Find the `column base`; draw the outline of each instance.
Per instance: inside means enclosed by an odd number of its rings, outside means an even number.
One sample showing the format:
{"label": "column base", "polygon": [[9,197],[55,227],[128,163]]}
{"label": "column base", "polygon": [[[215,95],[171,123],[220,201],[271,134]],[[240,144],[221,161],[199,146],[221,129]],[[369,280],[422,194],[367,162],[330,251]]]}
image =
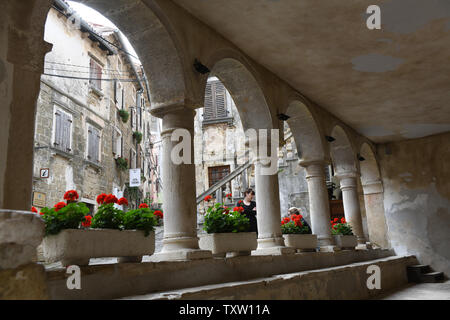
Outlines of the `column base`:
{"label": "column base", "polygon": [[155,262],[168,261],[178,261],[189,260],[210,259],[213,257],[211,251],[206,250],[194,249],[180,249],[182,250],[167,251],[154,254],[151,260]]}
{"label": "column base", "polygon": [[342,250],[338,247],[334,245],[326,245],[324,246],[320,246],[319,248],[319,252],[335,252],[340,251]]}
{"label": "column base", "polygon": [[273,246],[275,247],[258,248],[257,250],[253,250],[251,253],[252,256],[263,255],[283,255],[294,254],[296,253],[296,249],[291,247],[279,246]]}
{"label": "column base", "polygon": [[368,250],[373,249],[373,248],[370,242],[368,242],[363,244],[359,244],[354,248],[357,250]]}

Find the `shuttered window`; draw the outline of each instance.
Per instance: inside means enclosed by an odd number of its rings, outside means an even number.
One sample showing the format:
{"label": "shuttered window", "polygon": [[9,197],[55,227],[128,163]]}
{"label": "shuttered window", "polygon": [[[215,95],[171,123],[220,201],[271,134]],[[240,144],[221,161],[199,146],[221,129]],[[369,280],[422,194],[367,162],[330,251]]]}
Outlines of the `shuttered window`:
{"label": "shuttered window", "polygon": [[115,84],[115,99],[116,107],[119,109],[123,109],[123,104],[124,98],[123,100],[124,94],[124,90],[121,83],[116,81]]}
{"label": "shuttered window", "polygon": [[63,111],[59,109],[55,109],[54,124],[54,137],[53,146],[56,148],[65,152],[72,152],[71,145],[72,115]]}
{"label": "shuttered window", "polygon": [[122,157],[122,136],[121,132],[117,129],[113,129],[112,146],[112,151],[114,155],[118,157]]}
{"label": "shuttered window", "polygon": [[102,66],[101,68],[100,64],[93,59],[91,57],[90,62],[90,78],[89,83],[98,90],[101,90]]}
{"label": "shuttered window", "polygon": [[219,81],[212,81],[207,83],[205,94],[205,99],[203,119],[206,120],[211,120],[220,119],[228,117],[227,107],[226,102],[226,89],[224,85]]}
{"label": "shuttered window", "polygon": [[88,139],[87,143],[88,149],[87,156],[88,160],[97,163],[101,162],[100,161],[99,153],[100,145],[100,130],[90,125],[88,125]]}

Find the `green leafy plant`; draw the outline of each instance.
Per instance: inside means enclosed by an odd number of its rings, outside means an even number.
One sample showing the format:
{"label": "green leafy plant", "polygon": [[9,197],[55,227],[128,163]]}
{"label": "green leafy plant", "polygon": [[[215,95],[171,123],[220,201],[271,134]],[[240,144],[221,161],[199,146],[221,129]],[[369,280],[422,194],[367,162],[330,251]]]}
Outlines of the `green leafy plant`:
{"label": "green leafy plant", "polygon": [[302,215],[298,214],[293,214],[289,217],[285,217],[281,222],[281,228],[282,234],[310,234],[311,232],[310,228],[306,225],[303,224],[302,219]]}
{"label": "green leafy plant", "polygon": [[333,219],[335,220],[331,220],[331,224],[332,226],[331,231],[333,235],[353,235],[352,229],[350,225],[346,222],[345,218],[341,218],[341,220],[340,220],[337,218]]}
{"label": "green leafy plant", "polygon": [[122,122],[126,123],[128,120],[130,116],[129,112],[125,110],[121,109],[123,110],[119,110],[119,116],[121,117],[122,121]]}
{"label": "green leafy plant", "polygon": [[97,212],[93,217],[91,226],[92,228],[111,229],[122,229],[122,221],[123,211],[114,207],[114,203],[105,203],[100,206]]}
{"label": "green leafy plant", "polygon": [[158,220],[153,213],[152,209],[146,208],[138,208],[140,209],[131,210],[123,214],[122,218],[123,226],[124,230],[142,230],[145,232],[145,236],[149,236],[150,232],[154,230],[154,227],[158,225]]}
{"label": "green leafy plant", "polygon": [[133,131],[133,137],[137,140],[135,141],[139,144],[142,141],[143,135],[141,132],[135,131],[134,133]]}
{"label": "green leafy plant", "polygon": [[45,223],[45,235],[56,235],[61,231],[65,229],[78,229],[80,225],[84,221],[84,217],[89,214],[89,208],[83,203],[70,203],[66,205],[64,202],[60,202],[53,208],[43,208],[41,211],[41,216]]}
{"label": "green leafy plant", "polygon": [[116,164],[120,171],[126,171],[128,168],[128,163],[127,159],[122,157],[119,157],[115,159]]}
{"label": "green leafy plant", "polygon": [[208,233],[227,233],[248,232],[250,225],[249,219],[245,215],[241,213],[238,207],[234,208],[233,211],[226,207],[220,203],[216,203],[215,205],[208,208],[205,216],[204,225],[204,230]]}

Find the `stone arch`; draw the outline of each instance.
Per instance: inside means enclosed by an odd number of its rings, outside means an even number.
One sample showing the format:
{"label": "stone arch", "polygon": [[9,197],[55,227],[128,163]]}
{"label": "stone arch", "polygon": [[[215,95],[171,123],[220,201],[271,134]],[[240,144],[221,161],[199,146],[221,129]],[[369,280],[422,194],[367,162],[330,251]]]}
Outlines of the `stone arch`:
{"label": "stone arch", "polygon": [[299,100],[294,100],[289,103],[286,113],[290,118],[286,120],[293,135],[299,156],[300,159],[305,162],[323,160],[325,159],[325,154],[323,144],[323,137],[319,126],[313,114],[305,103]]}
{"label": "stone arch", "polygon": [[[221,81],[230,93],[235,103],[241,119],[244,130],[251,129],[274,129],[272,117],[267,101],[259,83],[253,73],[246,64],[234,58],[230,58],[226,57],[215,62],[211,71],[210,75],[215,76]],[[206,80],[203,87],[203,93],[206,86]]]}
{"label": "stone arch", "polygon": [[179,43],[169,22],[154,1],[117,0],[112,7],[111,2],[100,0],[73,0],[82,3],[94,9],[112,21],[127,37],[139,56],[148,80],[152,110],[158,110],[167,106],[184,104],[186,98],[187,86],[185,70],[181,57]]}
{"label": "stone arch", "polygon": [[348,135],[344,129],[340,125],[336,125],[333,129],[330,136],[336,140],[331,142],[330,149],[330,153],[336,175],[341,175],[349,173],[354,173],[358,170],[354,149]]}
{"label": "stone arch", "polygon": [[367,228],[370,242],[378,246],[385,248],[389,248],[389,242],[385,217],[384,200],[383,186],[380,172],[375,153],[370,145],[366,141],[360,146],[360,155],[365,159],[360,162],[361,180],[361,184],[363,189],[365,210],[367,221]]}
{"label": "stone arch", "polygon": [[379,184],[381,181],[381,177],[374,151],[372,149],[368,143],[364,142],[361,146],[360,151],[360,155],[365,159],[360,162],[361,179],[361,183],[363,188],[371,186],[375,184]]}
{"label": "stone arch", "polygon": [[[51,45],[44,41],[45,21],[53,1],[39,0],[31,4],[26,4],[19,1],[10,1],[1,6],[4,10],[0,16],[10,24],[8,28],[0,28],[0,40],[4,49],[0,54],[0,71],[7,70],[7,76],[0,74],[0,80],[10,81],[7,86],[8,90],[0,99],[8,117],[2,122],[3,132],[0,144],[6,151],[0,158],[0,206],[15,209],[28,209],[31,198],[33,158],[33,134],[35,108],[40,86],[40,77],[43,71],[45,53],[51,50]],[[99,0],[75,0],[95,9],[116,24],[128,38],[141,58],[149,83],[151,105],[156,114],[166,106],[177,105],[184,105],[191,84],[186,80],[186,71],[188,67],[184,63],[182,51],[168,20],[153,0],[144,1],[138,0],[116,0],[112,6],[109,1]]]}

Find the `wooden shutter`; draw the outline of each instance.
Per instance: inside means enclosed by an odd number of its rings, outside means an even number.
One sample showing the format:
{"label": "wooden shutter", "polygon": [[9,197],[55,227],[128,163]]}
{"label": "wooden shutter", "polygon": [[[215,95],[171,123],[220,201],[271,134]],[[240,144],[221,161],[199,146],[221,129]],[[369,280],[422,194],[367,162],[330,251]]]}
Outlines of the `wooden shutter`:
{"label": "wooden shutter", "polygon": [[117,106],[118,100],[118,84],[117,80],[114,80],[114,101]]}
{"label": "wooden shutter", "polygon": [[116,155],[117,153],[117,141],[116,141],[118,137],[116,137],[116,131],[114,128],[112,131],[112,153]]}
{"label": "wooden shutter", "polygon": [[62,113],[61,120],[62,127],[61,146],[61,150],[68,152],[72,151],[71,150],[70,139],[71,134],[72,118],[71,116],[65,113]]}
{"label": "wooden shutter", "polygon": [[124,109],[124,88],[122,88],[122,93],[121,104],[121,108]]}
{"label": "wooden shutter", "polygon": [[215,84],[214,97],[216,116],[218,118],[223,118],[227,117],[226,100],[226,90],[223,84],[219,81],[218,81],[213,84]]}
{"label": "wooden shutter", "polygon": [[93,134],[92,127],[90,126],[88,126],[88,152],[87,156],[88,160],[93,161]]}
{"label": "wooden shutter", "polygon": [[93,153],[92,156],[94,162],[99,162],[99,149],[100,137],[100,133],[98,129],[92,128],[93,147],[92,148]]}
{"label": "wooden shutter", "polygon": [[61,148],[62,134],[62,113],[58,110],[56,110],[55,113],[55,129],[54,142],[54,146],[58,148]]}
{"label": "wooden shutter", "polygon": [[213,99],[212,86],[212,82],[208,82],[206,86],[205,95],[204,109],[203,118],[205,120],[213,119],[215,117],[214,112]]}

